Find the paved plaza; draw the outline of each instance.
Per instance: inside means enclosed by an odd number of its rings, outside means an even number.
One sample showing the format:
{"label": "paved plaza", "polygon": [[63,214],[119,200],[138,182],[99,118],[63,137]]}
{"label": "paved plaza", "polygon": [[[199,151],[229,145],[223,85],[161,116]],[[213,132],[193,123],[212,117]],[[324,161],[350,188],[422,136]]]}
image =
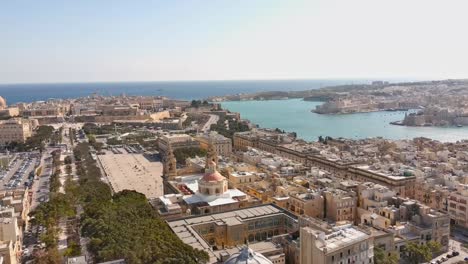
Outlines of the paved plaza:
{"label": "paved plaza", "polygon": [[114,154],[108,151],[105,155],[98,155],[99,160],[111,185],[112,188],[116,193],[125,189],[132,190],[145,194],[148,199],[155,198],[163,195],[163,182],[161,177],[163,172],[163,167],[162,162],[150,161],[142,154]]}

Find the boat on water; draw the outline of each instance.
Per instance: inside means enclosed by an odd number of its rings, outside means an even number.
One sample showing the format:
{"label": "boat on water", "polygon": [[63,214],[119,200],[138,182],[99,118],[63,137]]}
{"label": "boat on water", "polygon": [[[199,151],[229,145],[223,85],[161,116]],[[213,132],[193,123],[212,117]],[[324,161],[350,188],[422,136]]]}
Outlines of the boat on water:
{"label": "boat on water", "polygon": [[464,126],[460,124],[459,124],[455,125],[460,128]]}

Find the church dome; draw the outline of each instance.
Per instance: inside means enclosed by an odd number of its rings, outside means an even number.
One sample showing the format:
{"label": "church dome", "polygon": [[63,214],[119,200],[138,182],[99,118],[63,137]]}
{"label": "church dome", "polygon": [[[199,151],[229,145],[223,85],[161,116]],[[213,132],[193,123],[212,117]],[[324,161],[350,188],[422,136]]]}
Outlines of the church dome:
{"label": "church dome", "polygon": [[7,105],[6,100],[2,97],[0,95],[0,109],[3,109],[7,107]]}
{"label": "church dome", "polygon": [[246,246],[238,253],[233,254],[230,258],[225,261],[224,264],[272,264],[272,262],[264,256],[262,254],[254,252],[253,250]]}
{"label": "church dome", "polygon": [[213,181],[217,182],[221,181],[225,179],[225,177],[221,175],[218,171],[212,171],[214,172],[209,172],[205,173],[203,177],[202,178],[203,181],[208,182],[213,182]]}
{"label": "church dome", "polygon": [[216,163],[212,161],[210,161],[207,168],[205,173],[203,177],[202,178],[203,181],[208,182],[219,182],[225,180],[225,177],[220,174],[216,169]]}

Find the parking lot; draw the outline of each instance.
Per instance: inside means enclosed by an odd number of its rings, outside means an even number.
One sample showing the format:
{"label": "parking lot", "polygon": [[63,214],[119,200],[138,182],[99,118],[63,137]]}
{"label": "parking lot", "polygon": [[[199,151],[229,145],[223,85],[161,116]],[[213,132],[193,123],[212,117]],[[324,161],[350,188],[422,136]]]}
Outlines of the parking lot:
{"label": "parking lot", "polygon": [[39,164],[39,159],[35,157],[38,155],[34,153],[22,153],[18,154],[15,154],[9,164],[9,166],[4,169],[0,170],[0,190],[11,189],[15,189],[22,188],[27,185],[27,186],[31,186],[32,180],[34,176],[34,171],[35,167]]}

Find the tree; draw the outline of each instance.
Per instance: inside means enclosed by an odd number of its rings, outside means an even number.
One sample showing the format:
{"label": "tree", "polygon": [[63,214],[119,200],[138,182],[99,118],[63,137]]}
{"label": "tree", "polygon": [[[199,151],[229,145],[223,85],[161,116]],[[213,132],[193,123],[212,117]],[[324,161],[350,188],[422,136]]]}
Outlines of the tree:
{"label": "tree", "polygon": [[407,244],[406,249],[405,248],[406,253],[404,257],[408,263],[412,264],[416,264],[430,261],[432,259],[433,255],[437,255],[440,251],[441,247],[440,243],[436,241],[429,241],[428,243],[424,244],[419,244],[411,242]]}
{"label": "tree", "polygon": [[196,148],[190,147],[192,148],[185,148],[177,149],[174,151],[174,155],[177,161],[182,164],[185,164],[185,160],[188,158],[192,158],[196,156],[202,157],[206,156],[206,150],[200,148]]}
{"label": "tree", "polygon": [[389,253],[389,255],[387,255],[386,251],[381,248],[377,246],[378,247],[374,247],[374,263],[377,264],[398,264],[398,258],[396,254],[394,253]]}
{"label": "tree", "polygon": [[236,119],[230,119],[220,118],[216,124],[212,124],[210,128],[210,130],[215,131],[224,136],[232,139],[234,134],[234,133],[239,132],[249,131],[250,129],[247,123],[243,121],[240,121]]}
{"label": "tree", "polygon": [[193,107],[197,108],[201,106],[202,105],[202,101],[198,100],[192,100],[191,103],[191,107]]}

